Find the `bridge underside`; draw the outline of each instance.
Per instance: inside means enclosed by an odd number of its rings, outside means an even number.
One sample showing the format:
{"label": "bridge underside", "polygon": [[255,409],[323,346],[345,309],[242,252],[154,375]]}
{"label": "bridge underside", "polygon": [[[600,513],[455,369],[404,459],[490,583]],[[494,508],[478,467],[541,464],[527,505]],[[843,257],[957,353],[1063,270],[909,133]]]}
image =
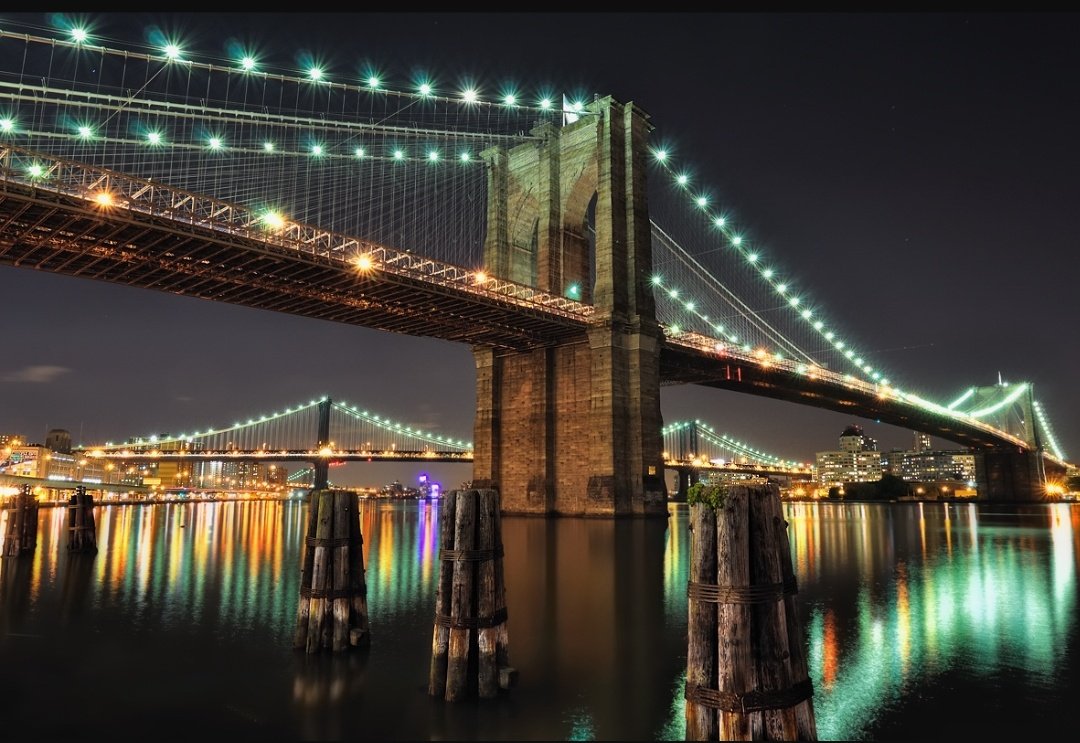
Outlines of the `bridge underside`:
{"label": "bridge underside", "polygon": [[752,363],[720,359],[698,352],[669,345],[662,350],[660,375],[663,384],[693,384],[753,394],[853,415],[927,433],[976,450],[998,450],[1003,448],[1002,441],[988,432],[910,405],[899,405],[891,398],[883,397],[860,390],[843,388],[806,377],[799,377]]}
{"label": "bridge underside", "polygon": [[123,208],[100,209],[81,199],[11,181],[0,183],[0,265],[10,265],[87,278],[412,335],[506,349],[526,349],[582,333],[583,323],[509,303],[385,271],[360,272],[345,258],[332,258],[304,253],[200,225],[177,221]]}

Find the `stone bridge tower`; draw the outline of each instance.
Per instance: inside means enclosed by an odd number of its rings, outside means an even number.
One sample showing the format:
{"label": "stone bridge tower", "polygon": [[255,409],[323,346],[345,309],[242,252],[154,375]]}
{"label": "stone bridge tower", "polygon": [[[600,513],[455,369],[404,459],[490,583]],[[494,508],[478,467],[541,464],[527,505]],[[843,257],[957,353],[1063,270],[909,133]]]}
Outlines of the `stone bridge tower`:
{"label": "stone bridge tower", "polygon": [[[647,140],[651,127],[641,109],[603,97],[588,106],[577,121],[562,127],[546,124],[532,130],[537,139],[511,148],[495,147],[482,153],[488,165],[488,222],[484,256],[487,273],[592,304],[596,310],[586,334],[558,345],[514,353],[474,347],[477,372],[477,404],[474,431],[474,483],[498,486],[504,513],[607,517],[666,515],[666,489],[663,476],[659,379],[659,351],[661,338],[650,281],[652,272],[651,233],[646,194]],[[590,235],[589,211],[596,231]]]}

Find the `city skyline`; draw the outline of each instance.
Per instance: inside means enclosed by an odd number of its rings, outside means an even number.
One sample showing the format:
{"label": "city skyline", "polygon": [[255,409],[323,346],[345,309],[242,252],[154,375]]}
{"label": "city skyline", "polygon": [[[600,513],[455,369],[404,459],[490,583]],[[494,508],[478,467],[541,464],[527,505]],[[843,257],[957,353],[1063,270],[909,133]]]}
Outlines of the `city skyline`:
{"label": "city skyline", "polygon": [[[439,70],[448,82],[473,73],[492,88],[501,80],[632,100],[651,115],[657,141],[671,143],[722,196],[735,216],[905,387],[945,402],[969,386],[1029,379],[1050,411],[1061,446],[1073,458],[1080,433],[1072,376],[1080,351],[1067,335],[1080,319],[1069,298],[1068,240],[1080,224],[1065,206],[1078,189],[1070,177],[1080,158],[1070,140],[1080,117],[1066,71],[1075,67],[1073,16],[701,14],[688,29],[687,15],[623,14],[629,37],[599,33],[611,17],[597,14],[539,14],[523,19],[485,14],[314,14],[309,36],[290,27],[287,14],[87,14],[99,34],[128,44],[146,44],[145,30],[156,24],[182,34],[195,54],[223,55],[229,38],[255,38],[284,65],[305,48],[321,51],[338,77],[355,76],[362,59],[374,60],[400,81],[418,66]],[[470,440],[475,399],[473,354],[465,346],[0,266],[11,344],[0,369],[1,427],[35,438],[51,427],[66,428],[82,443],[220,424],[329,393],[423,428]],[[743,394],[686,386],[661,389],[664,422],[694,417],[783,457],[805,461],[849,424],[861,424],[886,449],[909,446],[911,433],[887,424]],[[456,485],[467,465],[424,467],[445,484]],[[52,21],[44,14],[16,14],[0,19],[43,27]],[[626,38],[645,32],[652,55],[635,55]],[[459,45],[470,33],[492,39],[478,52]],[[350,22],[367,30],[363,49],[349,44]],[[403,482],[419,468],[376,465]],[[582,56],[552,54],[567,37]],[[509,52],[518,47],[540,49],[536,60]],[[357,485],[371,482],[350,464]]]}

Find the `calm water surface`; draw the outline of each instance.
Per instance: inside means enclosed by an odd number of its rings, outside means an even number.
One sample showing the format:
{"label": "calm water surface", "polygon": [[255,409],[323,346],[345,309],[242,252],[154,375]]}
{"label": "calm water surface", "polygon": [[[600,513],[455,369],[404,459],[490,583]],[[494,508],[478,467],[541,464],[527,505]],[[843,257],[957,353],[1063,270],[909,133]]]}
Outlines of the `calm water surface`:
{"label": "calm water surface", "polygon": [[[668,522],[508,518],[503,521],[511,663],[521,672],[518,686],[498,699],[452,705],[426,695],[438,560],[438,507],[417,501],[366,501],[361,510],[373,645],[368,652],[308,657],[291,649],[305,513],[300,502],[254,501],[107,507],[97,509],[99,553],[93,557],[66,554],[65,509],[42,509],[38,549],[32,558],[0,560],[0,727],[6,740],[77,737],[351,739],[655,740],[684,738],[682,694],[686,651],[687,509],[673,504]],[[820,739],[1043,738],[1056,737],[1079,692],[1077,576],[1080,506],[1056,505],[1017,507],[929,504],[785,504],[804,631],[807,637]]]}

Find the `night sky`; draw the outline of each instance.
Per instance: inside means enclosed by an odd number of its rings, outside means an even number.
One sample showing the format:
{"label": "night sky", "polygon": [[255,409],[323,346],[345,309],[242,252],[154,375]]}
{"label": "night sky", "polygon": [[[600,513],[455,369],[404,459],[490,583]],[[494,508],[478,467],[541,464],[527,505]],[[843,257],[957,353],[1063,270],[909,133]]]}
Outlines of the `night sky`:
{"label": "night sky", "polygon": [[[722,195],[727,208],[785,267],[902,388],[947,403],[970,385],[1029,380],[1051,415],[1058,441],[1072,462],[1080,458],[1080,429],[1075,378],[1080,362],[1077,240],[1080,235],[1080,103],[1076,83],[1080,62],[1080,14],[969,14],[170,14],[87,14],[94,34],[110,47],[145,43],[152,24],[179,34],[189,55],[224,56],[227,38],[257,39],[264,56],[298,69],[301,51],[318,51],[335,80],[357,75],[363,61],[377,62],[392,87],[405,88],[418,66],[454,80],[471,75],[492,90],[511,79],[530,91],[542,87],[634,101],[652,116],[654,134]],[[0,266],[5,343],[0,358],[0,430],[41,440],[49,427],[64,427],[84,443],[220,425],[328,394],[436,432],[472,439],[474,360],[465,346]],[[911,433],[888,425],[748,395],[693,387],[663,388],[660,404],[666,421],[697,417],[785,458],[809,460],[817,450],[832,449],[846,424],[860,423],[885,447],[909,447]],[[415,480],[418,465],[350,465],[331,473],[342,484],[368,485]],[[438,465],[425,468],[450,487],[470,476],[470,467]],[[48,26],[47,14],[8,14],[0,22]]]}

